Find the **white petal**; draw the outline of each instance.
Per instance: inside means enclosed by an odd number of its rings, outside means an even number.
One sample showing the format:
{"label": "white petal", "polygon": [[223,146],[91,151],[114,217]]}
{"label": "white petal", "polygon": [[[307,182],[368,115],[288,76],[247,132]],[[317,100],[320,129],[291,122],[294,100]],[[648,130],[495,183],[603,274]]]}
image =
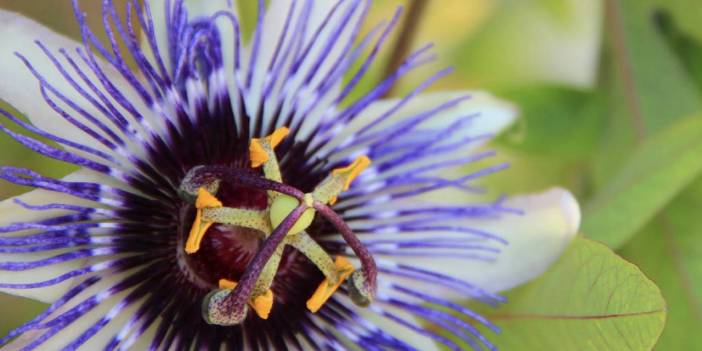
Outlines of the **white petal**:
{"label": "white petal", "polygon": [[[170,65],[168,51],[169,46],[168,33],[168,29],[166,25],[166,0],[149,0],[149,6],[151,13],[154,26],[155,34],[161,57],[163,58],[166,65]],[[185,0],[184,5],[187,10],[190,21],[202,17],[209,17],[220,11],[226,11],[236,13],[236,1],[232,0],[209,0],[205,1],[199,0]],[[221,32],[223,48],[223,54],[231,57],[232,53],[230,43],[233,43],[233,31],[231,26],[218,26]],[[145,40],[142,40],[142,48],[147,52],[151,52]],[[171,1],[172,5],[176,1]]]}
{"label": "white petal", "polygon": [[[391,185],[409,177],[444,179],[458,179],[478,170],[465,168],[478,155],[477,150],[495,135],[502,131],[515,120],[518,112],[514,106],[485,92],[445,92],[420,95],[412,99],[385,121],[373,126],[366,135],[375,133],[379,138],[372,140],[359,139],[358,130],[394,108],[397,99],[376,102],[360,115],[360,121],[355,121],[321,152],[333,149],[330,159],[334,162],[348,163],[360,154],[371,155],[374,163],[353,182],[351,191],[356,197],[353,202],[367,201],[371,197],[387,195],[404,190]],[[405,123],[450,102],[447,107],[433,114],[429,119],[413,124],[410,130],[405,130],[400,134],[393,134],[392,138],[385,137],[399,124]],[[441,201],[447,197],[455,197],[456,187],[435,189],[424,195]],[[377,157],[377,152],[394,146],[396,150]],[[407,158],[407,151],[415,149],[411,158]],[[462,196],[469,197],[475,194],[463,192]],[[347,205],[342,195],[339,204]],[[467,180],[459,185],[470,185]]]}
{"label": "white petal", "polygon": [[[387,334],[413,347],[418,350],[427,351],[440,350],[438,344],[431,339],[397,322],[383,316],[382,311],[388,312],[415,326],[426,327],[425,323],[413,315],[401,309],[377,302],[366,308],[358,308],[346,295],[338,294],[334,297],[338,302],[359,315],[361,318],[352,320],[347,324],[336,325],[330,323],[323,318],[313,315],[313,321],[322,328],[330,331],[340,338],[341,343],[354,350],[360,348],[358,339],[379,333]],[[309,335],[321,344],[329,340],[324,336],[313,333]],[[388,345],[377,345],[382,349]]]}
{"label": "white petal", "polygon": [[467,274],[460,277],[490,291],[497,292],[509,289],[538,277],[547,270],[549,266],[557,260],[573,239],[579,229],[581,217],[580,209],[577,201],[571,193],[561,188],[554,188],[540,194],[515,197],[508,202],[507,206],[525,211],[524,216],[510,216],[486,225],[483,229],[489,229],[506,239],[509,243],[494,263],[475,262]]}
{"label": "white petal", "polygon": [[[15,203],[14,199],[18,199],[31,205],[40,205],[50,203],[60,203],[96,207],[95,203],[61,193],[38,189],[17,197],[0,202],[0,227],[13,223],[46,219],[70,213],[63,210],[53,210],[39,211],[29,210]],[[44,281],[74,270],[79,269],[86,264],[87,259],[78,259],[25,271],[14,272],[0,270],[0,283],[28,283]],[[0,289],[2,291],[10,294],[32,298],[44,302],[51,302],[66,292],[73,284],[74,280],[70,279],[59,284],[49,287],[33,289]],[[0,262],[16,262],[41,260],[58,254],[57,250],[48,252],[11,254],[5,253],[0,253]],[[81,170],[62,178],[68,181],[80,181],[104,183],[103,179],[93,172],[86,170]],[[5,237],[31,233],[30,230],[8,234],[1,234]]]}
{"label": "white petal", "polygon": [[[338,96],[339,84],[335,85],[317,95],[315,88],[338,67],[340,60],[346,53],[345,49],[352,41],[355,30],[363,19],[362,15],[369,5],[364,1],[348,1],[320,0],[310,1],[310,15],[306,18],[302,13],[308,1],[273,0],[266,10],[261,33],[260,47],[256,53],[254,50],[256,41],[252,40],[249,49],[249,65],[255,64],[252,82],[246,102],[250,111],[255,114],[260,107],[260,103],[264,89],[271,82],[276,82],[273,89],[266,98],[266,103],[271,104],[263,118],[264,126],[272,116],[278,96],[285,90],[285,97],[281,115],[294,111],[297,119],[305,118],[305,125],[314,125],[329,105],[330,101]],[[300,23],[304,23],[306,30],[301,48],[311,47],[308,53],[304,50],[298,50],[297,55],[288,55],[284,62],[280,53],[275,66],[285,67],[279,73],[268,71],[280,44],[280,52],[287,52],[294,36]],[[288,76],[290,64],[295,60],[302,59],[302,54],[306,54],[296,73]],[[299,137],[304,138],[307,130],[303,127]],[[290,28],[285,30],[286,22]],[[323,25],[328,17],[329,21]],[[319,35],[315,36],[319,29]]]}
{"label": "white petal", "polygon": [[[509,242],[505,247],[495,243],[491,245],[501,249],[495,260],[489,261],[451,258],[438,255],[434,257],[408,257],[388,255],[380,255],[376,257],[380,264],[390,264],[392,268],[396,264],[403,264],[462,280],[482,289],[492,292],[500,292],[527,282],[541,275],[561,254],[571,241],[578,230],[580,222],[580,212],[577,200],[567,191],[556,187],[541,194],[513,197],[505,206],[525,211],[525,215],[509,214],[496,218],[461,220],[462,225],[496,234]],[[410,284],[420,290],[450,300],[466,298],[453,290],[436,284],[428,284],[381,273],[378,279],[382,281]],[[431,240],[432,236],[424,233],[399,233],[362,236],[362,240]],[[435,239],[446,237],[454,239],[458,237],[436,232]]]}
{"label": "white petal", "polygon": [[0,82],[0,97],[12,105],[29,118],[35,125],[46,128],[52,125],[51,131],[66,130],[68,136],[72,136],[74,140],[82,134],[67,122],[56,114],[47,104],[43,103],[39,94],[39,83],[22,62],[15,54],[15,51],[27,57],[35,68],[40,72],[61,91],[72,91],[73,89],[54,71],[54,67],[46,56],[34,42],[38,38],[46,45],[52,48],[63,48],[70,49],[77,48],[79,44],[19,14],[7,11],[0,10],[0,20],[3,24],[0,28],[0,63],[0,74],[4,78]]}
{"label": "white petal", "polygon": [[[452,133],[449,138],[445,138],[441,143],[451,143],[471,136],[496,135],[514,122],[518,114],[517,109],[509,103],[499,99],[484,91],[449,91],[443,92],[421,94],[409,100],[381,123],[378,123],[364,133],[371,134],[390,130],[399,124],[452,101],[460,100],[455,104],[439,111],[412,127],[412,132],[442,130],[472,115],[470,120]],[[354,145],[345,149],[343,154],[332,157],[340,157],[351,151],[367,147],[367,143],[357,144],[353,142],[359,138],[358,132],[364,127],[372,123],[388,112],[397,108],[400,98],[394,98],[375,102],[370,105],[327,146],[323,150],[340,145]],[[463,146],[455,149],[453,154],[468,155],[486,142],[488,138],[475,142],[467,143]],[[395,142],[410,137],[409,133],[404,133],[391,141]]]}
{"label": "white petal", "polygon": [[[426,126],[434,128],[440,128],[449,126],[459,118],[463,116],[475,114],[477,115],[475,123],[471,124],[470,128],[466,128],[466,133],[473,135],[491,134],[496,135],[514,122],[518,113],[517,109],[512,105],[506,101],[498,99],[488,92],[482,91],[457,91],[455,92],[450,92],[428,93],[417,97],[417,103],[426,109],[439,104],[444,101],[466,95],[472,97],[468,100],[461,103],[451,110],[438,117],[428,120]],[[406,109],[408,112],[412,107],[408,107]]]}
{"label": "white petal", "polygon": [[[56,59],[83,91],[90,95],[96,102],[100,100],[88,85],[86,85],[59,51],[64,48],[79,68],[110,102],[118,110],[125,116],[129,115],[101,86],[96,76],[75,51],[81,44],[53,31],[42,25],[17,13],[0,10],[0,20],[3,24],[0,28],[0,73],[3,78],[0,82],[0,98],[13,106],[28,118],[33,125],[44,131],[64,139],[84,145],[112,155],[119,159],[119,151],[109,148],[64,118],[47,103],[42,96],[39,81],[31,71],[15,53],[20,53],[61,97],[47,89],[48,96],[60,109],[104,139],[110,139],[98,125],[83,116],[83,112],[96,120],[130,145],[134,146],[121,130],[103,114],[77,89],[72,86],[50,59],[34,41],[39,40]],[[114,68],[96,56],[97,64],[102,72],[124,97],[130,103],[147,118],[151,118],[150,112],[142,100]],[[107,162],[88,153],[68,147],[64,147],[76,154],[103,163]],[[131,147],[131,153],[142,153],[141,146]],[[77,111],[63,100],[68,101],[78,107]],[[142,128],[134,124],[130,128]]]}
{"label": "white petal", "polygon": [[[418,350],[429,351],[440,350],[439,344],[433,340],[397,322],[384,317],[366,308],[359,309],[355,308],[358,313],[383,331],[404,342]],[[411,324],[421,327],[427,326],[426,322],[419,319],[412,315],[400,309],[388,306],[382,306],[382,308]]]}
{"label": "white petal", "polygon": [[[96,306],[42,344],[38,349],[43,350],[60,350],[67,346],[85,331],[96,324],[102,318],[111,313],[116,313],[113,319],[79,348],[81,350],[97,350],[104,349],[111,340],[135,313],[144,300],[137,301],[123,308],[112,310],[115,306],[121,303],[122,299],[131,291],[129,289],[112,296],[107,297]],[[79,294],[48,317],[45,321],[49,321],[76,306],[92,296],[106,292],[121,280],[134,272],[119,273],[102,280]],[[46,328],[41,330],[31,330],[25,333],[3,348],[3,350],[12,351],[21,349],[34,341],[47,331]]]}
{"label": "white petal", "polygon": [[[67,98],[75,102],[93,116],[101,119],[100,114],[88,104],[84,98],[64,79],[41,49],[35,44],[35,40],[40,40],[54,55],[59,56],[58,49],[63,47],[70,52],[81,45],[80,44],[47,28],[40,24],[17,13],[0,10],[0,20],[3,24],[0,28],[0,73],[3,78],[0,82],[0,97],[23,113],[35,126],[72,141],[79,141],[83,144],[103,149],[97,142],[64,119],[47,104],[43,100],[40,94],[39,82],[19,58],[15,56],[16,52],[25,56],[38,72],[53,86]],[[78,114],[50,94],[59,105],[76,119],[85,122]],[[113,80],[118,84],[118,78]],[[67,71],[71,71],[67,64]]]}
{"label": "white petal", "polygon": [[[203,16],[209,17],[219,11],[236,11],[237,5],[235,0],[212,0],[208,1],[194,0],[185,0],[184,4],[188,12],[188,15],[191,20]],[[166,4],[167,0],[149,0],[149,5],[156,32],[159,33],[159,44],[167,44],[166,37]],[[171,1],[171,5],[177,2]]]}
{"label": "white petal", "polygon": [[[498,220],[492,219],[472,222],[471,226],[495,232],[510,242],[495,262],[474,261],[445,258],[405,258],[400,256],[376,257],[380,260],[391,260],[397,264],[403,264],[438,273],[462,280],[491,292],[497,292],[509,289],[539,276],[559,257],[577,232],[580,221],[580,209],[574,197],[566,190],[555,188],[543,193],[512,198],[505,206],[526,210],[525,216],[509,216]],[[405,300],[409,297],[389,288],[394,283],[449,301],[467,298],[434,282],[423,282],[401,278],[380,272],[379,277],[379,295]],[[421,350],[436,350],[441,349],[436,342],[372,311],[362,309],[357,311],[366,319],[387,332]],[[417,326],[425,326],[421,319],[400,309],[377,302],[373,308],[386,310]],[[406,238],[409,232],[395,236],[377,235],[363,237],[362,240]],[[351,302],[346,301],[347,306],[352,306]]]}

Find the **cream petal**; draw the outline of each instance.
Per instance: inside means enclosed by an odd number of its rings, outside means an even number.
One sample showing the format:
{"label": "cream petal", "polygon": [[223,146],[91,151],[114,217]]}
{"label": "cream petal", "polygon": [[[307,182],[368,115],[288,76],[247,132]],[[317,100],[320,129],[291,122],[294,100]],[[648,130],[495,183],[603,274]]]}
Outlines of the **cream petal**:
{"label": "cream petal", "polygon": [[[0,20],[3,24],[0,28],[0,59],[0,74],[4,78],[0,82],[0,97],[24,114],[35,126],[68,140],[75,141],[102,151],[111,152],[96,140],[66,120],[43,100],[40,94],[40,83],[15,53],[23,55],[43,78],[62,95],[108,127],[117,129],[62,76],[46,54],[40,48],[34,40],[41,40],[48,50],[62,62],[58,49],[65,49],[71,54],[81,44],[53,31],[42,25],[17,13],[0,10]],[[48,93],[58,106],[77,120],[93,130],[99,130],[96,126],[53,94]],[[104,63],[99,63],[112,82],[129,96],[128,90],[120,88],[125,86],[122,78],[112,69]],[[89,68],[80,63],[80,59],[74,56],[74,60],[89,77],[94,77]],[[72,68],[64,62],[65,69],[71,73]],[[74,77],[75,81],[80,81],[79,77]]]}
{"label": "cream petal", "polygon": [[[487,93],[479,92],[448,92],[424,94],[411,99],[387,119],[368,130],[366,136],[359,136],[358,130],[396,107],[397,99],[379,101],[373,104],[355,121],[320,153],[331,152],[331,162],[349,163],[360,154],[370,155],[374,163],[353,182],[350,194],[354,195],[354,199],[341,197],[338,205],[344,206],[349,204],[348,199],[353,203],[371,201],[380,197],[407,190],[398,188],[398,184],[410,177],[429,179],[458,179],[475,171],[468,168],[472,162],[491,156],[489,151],[477,152],[487,141],[510,125],[516,118],[518,111],[514,106]],[[422,201],[435,198],[441,201],[447,197],[455,197],[456,187],[438,188],[426,193]],[[437,111],[425,121],[414,123],[411,128],[389,138],[384,137],[400,124],[416,120],[428,111]],[[425,145],[410,156],[396,149],[407,150],[412,145]],[[460,195],[467,199],[480,200],[474,193],[464,192]],[[372,140],[362,140],[373,133],[378,136]],[[435,110],[443,104],[447,108]],[[395,147],[396,151],[386,151]]]}
{"label": "cream petal", "polygon": [[[304,118],[305,126],[313,125],[320,119],[332,100],[338,96],[341,87],[337,84],[318,95],[315,88],[336,69],[346,54],[347,44],[351,43],[357,28],[363,19],[363,14],[369,5],[364,1],[342,1],[324,0],[306,1],[272,0],[266,10],[261,29],[260,47],[256,48],[254,39],[248,49],[248,69],[252,71],[252,78],[246,101],[250,111],[255,114],[260,107],[263,94],[268,93],[264,102],[270,105],[263,117],[263,126],[272,118],[278,98],[282,98],[284,102],[279,115],[296,112],[296,119]],[[286,60],[281,60],[282,54],[277,55],[276,67],[281,67],[280,71],[268,71],[279,48],[281,53],[289,51],[289,46],[294,43],[292,33],[297,33],[300,24],[304,24],[306,29],[301,48],[310,48],[294,74],[286,75],[293,59],[300,59],[305,50],[301,50],[297,55],[287,55]],[[305,138],[309,129],[302,127],[298,138]],[[309,17],[301,14],[307,5],[311,5]],[[271,81],[277,82],[269,92],[264,92]],[[341,29],[337,28],[345,20],[345,24]]]}
{"label": "cream petal", "polygon": [[[439,113],[422,123],[421,127],[442,128],[449,126],[459,118],[465,116],[476,115],[477,122],[470,124],[470,128],[465,128],[465,132],[472,135],[491,134],[497,134],[513,123],[518,113],[515,106],[506,101],[497,98],[485,91],[443,91],[426,93],[414,97],[401,107],[393,116],[374,128],[374,130],[381,129],[391,124],[411,117],[452,100],[464,97],[468,97],[450,108]],[[395,106],[402,99],[398,98],[391,98],[378,101],[370,105],[351,127],[352,130],[360,126],[364,126]]]}
{"label": "cream petal", "polygon": [[[414,326],[421,328],[426,326],[422,321],[406,311],[377,301],[367,308],[358,308],[346,295],[338,294],[333,298],[346,308],[357,314],[360,318],[352,320],[345,324],[334,324],[317,315],[312,315],[312,320],[322,328],[334,334],[342,344],[351,349],[355,350],[362,346],[359,342],[364,336],[382,333],[402,341],[418,350],[427,351],[440,350],[438,344],[431,339],[400,323],[384,316],[385,311]],[[321,344],[329,341],[325,335],[320,335],[311,330],[309,337]],[[387,345],[377,345],[382,349]],[[378,292],[383,295],[383,290]]]}
{"label": "cream petal", "polygon": [[[441,350],[439,344],[433,340],[393,320],[386,318],[371,310],[373,307],[369,309],[357,309],[357,312],[363,317],[384,332],[404,342],[418,350],[427,351]],[[382,308],[411,324],[420,327],[426,326],[425,322],[406,312],[400,309],[387,306],[383,306]]]}
{"label": "cream petal", "polygon": [[[27,209],[17,204],[15,199],[31,205],[40,205],[50,203],[61,203],[91,207],[96,207],[96,203],[81,199],[61,193],[38,189],[10,199],[0,202],[0,227],[14,223],[21,222],[37,221],[71,213],[64,210],[53,210],[37,211]],[[43,267],[17,272],[0,270],[0,283],[27,283],[44,281],[74,270],[79,269],[87,263],[87,259],[77,259]],[[19,296],[23,296],[45,302],[51,302],[66,292],[72,286],[74,279],[69,279],[59,284],[44,288],[28,289],[0,289],[0,291]],[[48,252],[26,253],[16,254],[0,253],[0,262],[20,262],[41,260],[59,254],[58,250]],[[85,170],[80,170],[63,178],[63,180],[70,181],[93,182],[104,183],[103,177],[91,171]],[[31,233],[31,231],[23,231],[9,234],[1,234],[5,237]]]}
{"label": "cream petal", "polygon": [[[240,39],[235,31],[236,25],[225,16],[221,16],[222,12],[237,17],[237,3],[233,0],[214,0],[210,1],[184,0],[183,4],[188,16],[188,21],[192,22],[204,19],[210,19],[217,16],[215,23],[220,39],[224,68],[208,81],[191,79],[186,84],[188,95],[184,96],[171,89],[169,98],[187,103],[197,98],[207,98],[206,92],[213,89],[213,84],[220,88],[219,84],[225,85],[223,89],[228,89],[230,96],[239,96],[239,87],[237,83],[237,72],[234,64],[236,55],[235,42]],[[151,42],[146,33],[142,31],[141,49],[149,60],[154,66],[160,66],[153,52],[157,49],[160,60],[169,72],[173,71],[173,64],[170,49],[170,43],[179,38],[169,38],[169,33],[173,33],[167,27],[167,13],[173,12],[175,1],[170,2],[171,8],[166,8],[167,0],[149,0],[149,7],[154,29],[153,35],[157,48],[153,48]],[[159,108],[166,114],[160,118],[152,119],[152,124],[163,133],[167,133],[167,127],[163,124],[169,115],[175,115],[173,108],[174,103],[164,103]],[[238,109],[236,100],[232,100],[233,108]]]}
{"label": "cream petal", "polygon": [[[167,13],[166,4],[167,0],[149,0],[149,7],[152,17],[156,39],[160,54],[163,59],[165,64],[169,66],[170,64],[167,58],[169,57],[167,49],[169,48],[168,31],[166,24]],[[188,12],[188,16],[191,21],[200,17],[209,17],[220,11],[226,11],[236,14],[237,3],[233,0],[210,0],[206,1],[198,0],[185,0],[184,5]],[[223,48],[223,54],[227,55],[231,58],[232,53],[230,45],[234,41],[233,30],[230,25],[218,26],[221,35]],[[151,50],[146,41],[142,39],[142,49],[149,54]],[[171,4],[176,3],[171,0]]]}
{"label": "cream petal", "polygon": [[[508,245],[502,245],[486,239],[468,239],[465,234],[445,233],[417,233],[413,232],[385,234],[361,235],[363,241],[386,240],[392,241],[411,240],[427,241],[432,240],[454,240],[462,238],[468,242],[488,245],[502,250],[491,260],[460,259],[438,255],[429,257],[423,256],[402,256],[390,254],[375,255],[379,266],[397,270],[397,265],[406,265],[458,279],[490,292],[500,292],[527,282],[541,275],[560,255],[572,240],[578,230],[580,222],[580,211],[577,201],[567,190],[555,188],[539,194],[514,197],[505,203],[506,207],[523,210],[524,215],[507,214],[497,218],[478,218],[460,221],[461,225],[497,235],[507,241]],[[381,273],[378,281],[394,282],[419,287],[422,291],[434,294],[448,300],[454,300],[468,297],[448,288],[435,284],[402,278],[394,275]]]}
{"label": "cream petal", "polygon": [[[363,138],[358,135],[359,131],[393,110],[396,110],[381,122],[377,123],[365,131],[366,135],[381,132],[385,132],[409,120],[446,104],[446,107],[419,121],[411,130],[396,137],[393,142],[405,139],[410,140],[412,132],[427,132],[443,130],[458,123],[465,122],[450,135],[442,139],[441,144],[447,144],[459,141],[469,137],[488,136],[498,134],[514,122],[518,114],[518,110],[508,102],[499,99],[486,92],[480,91],[450,91],[420,94],[401,105],[401,98],[386,99],[374,102],[361,112],[359,116],[340,132],[323,150],[344,147],[332,155],[333,159],[343,158],[360,150],[366,151],[370,142],[359,142]],[[450,153],[446,153],[447,156],[466,155],[483,145],[489,138],[485,137],[475,141],[458,146]]]}
{"label": "cream petal", "polygon": [[508,243],[498,257],[497,261],[492,263],[482,262],[474,262],[474,268],[466,269],[466,274],[461,274],[460,277],[490,291],[497,292],[506,290],[527,282],[541,275],[558,259],[577,233],[580,225],[581,215],[578,203],[574,196],[563,188],[554,188],[539,194],[514,197],[505,205],[524,211],[524,215],[509,216],[480,227],[502,236]]}
{"label": "cream petal", "polygon": [[[113,275],[84,290],[64,305],[49,315],[45,321],[49,321],[68,311],[88,299],[96,298],[100,301],[96,306],[69,325],[64,328],[42,344],[38,349],[56,350],[63,349],[88,329],[96,325],[103,318],[110,318],[106,325],[83,344],[79,350],[95,350],[104,349],[112,339],[129,320],[143,302],[143,300],[136,301],[128,305],[123,305],[123,299],[133,289],[128,289],[115,294],[107,294],[110,288],[134,272],[126,272]],[[44,334],[48,330],[46,329],[28,331],[4,347],[3,350],[11,351],[23,349]]]}
{"label": "cream petal", "polygon": [[38,23],[19,14],[0,9],[0,20],[4,24],[0,28],[0,62],[0,74],[4,77],[0,83],[0,97],[12,105],[29,118],[34,125],[56,132],[61,130],[74,140],[84,135],[58,115],[47,104],[38,101],[39,83],[19,58],[15,56],[15,51],[27,57],[35,68],[44,75],[46,79],[62,92],[70,92],[74,89],[56,73],[53,65],[47,57],[33,41],[38,39],[51,48],[61,48],[72,49],[78,47],[78,43],[45,27]]}
{"label": "cream petal", "polygon": [[139,335],[134,334],[135,330],[133,330],[130,334],[120,346],[120,351],[133,350],[148,350],[153,340],[156,335],[161,322],[162,322],[162,318],[159,317],[145,330],[143,334]]}

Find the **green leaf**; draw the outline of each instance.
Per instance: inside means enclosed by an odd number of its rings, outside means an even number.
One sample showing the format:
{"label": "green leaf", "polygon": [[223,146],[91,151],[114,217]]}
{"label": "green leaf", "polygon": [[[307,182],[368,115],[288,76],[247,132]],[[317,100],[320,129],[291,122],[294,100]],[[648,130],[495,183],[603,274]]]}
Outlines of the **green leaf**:
{"label": "green leaf", "polygon": [[638,119],[644,135],[649,136],[677,119],[699,110],[701,106],[698,93],[693,82],[688,76],[679,59],[667,45],[656,25],[654,8],[639,0],[606,0],[608,11],[608,22],[611,32],[610,44],[618,66],[619,74],[626,82],[624,82],[630,104],[637,106],[630,106],[631,113],[639,115],[631,117]]}
{"label": "green leaf", "polygon": [[694,116],[679,122],[645,143],[639,149],[623,167],[593,199],[586,204],[582,231],[589,237],[603,242],[615,248],[623,244],[684,188],[698,176],[702,169],[702,116]]}
{"label": "green leaf", "polygon": [[623,248],[621,253],[645,270],[661,289],[668,304],[668,318],[666,327],[657,346],[661,350],[697,350],[702,344],[702,335],[699,331],[699,327],[702,323],[702,279],[702,245],[700,245],[700,233],[702,233],[702,218],[699,214],[702,203],[702,181],[698,180],[693,186],[689,187],[667,208],[658,215],[656,219]]}
{"label": "green leaf", "polygon": [[680,24],[680,28],[700,42],[702,42],[702,26],[700,26],[700,21],[702,21],[702,8],[698,0],[653,0],[654,3],[661,8],[670,12]]}
{"label": "green leaf", "polygon": [[557,157],[563,159],[577,159],[589,154],[595,145],[602,127],[602,108],[601,97],[595,94],[563,86],[539,84],[505,90],[497,94],[518,106],[520,110],[520,117],[514,127],[500,140],[503,145],[509,146],[523,152],[549,157]]}
{"label": "green leaf", "polygon": [[481,311],[503,330],[500,334],[492,338],[501,350],[649,350],[653,347],[663,328],[666,316],[665,303],[658,288],[635,266],[619,257],[604,245],[582,238],[576,238],[573,244],[550,270],[538,279],[507,294],[509,302],[496,310],[485,309]]}
{"label": "green leaf", "polygon": [[496,139],[494,144],[501,158],[510,164],[510,171],[497,173],[484,181],[492,188],[504,193],[536,192],[557,184],[567,187],[580,198],[592,191],[592,183],[589,165],[593,153],[600,140],[604,124],[605,102],[604,94],[597,92],[588,92],[564,86],[544,84],[537,84],[497,91],[497,95],[519,106],[520,116],[514,126]]}
{"label": "green leaf", "polygon": [[606,42],[601,84],[600,88],[610,96],[609,121],[598,155],[594,160],[595,182],[601,186],[608,180],[612,173],[616,172],[638,146],[648,138],[680,119],[699,111],[702,107],[698,89],[680,60],[669,46],[658,27],[656,9],[649,1],[631,0],[605,0],[606,23],[605,30]]}
{"label": "green leaf", "polygon": [[3,306],[3,310],[7,312],[7,317],[0,319],[0,337],[6,336],[11,331],[32,319],[46,309],[49,305],[26,298],[18,297],[3,293],[0,293],[0,306]]}
{"label": "green leaf", "polygon": [[[702,40],[698,41],[693,38],[687,33],[680,28],[680,24],[676,20],[671,14],[660,9],[656,14],[656,21],[661,32],[664,36],[668,44],[680,58],[684,67],[687,71],[690,77],[694,79],[698,89],[702,90]],[[698,20],[702,22],[702,12]]]}

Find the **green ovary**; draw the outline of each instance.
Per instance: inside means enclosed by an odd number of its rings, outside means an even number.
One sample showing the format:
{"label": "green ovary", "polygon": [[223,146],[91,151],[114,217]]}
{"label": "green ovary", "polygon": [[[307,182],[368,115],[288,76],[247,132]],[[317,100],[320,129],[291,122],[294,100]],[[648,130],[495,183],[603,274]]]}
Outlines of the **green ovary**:
{"label": "green ovary", "polygon": [[[283,221],[294,209],[300,205],[300,202],[295,198],[285,195],[280,195],[274,199],[270,207],[270,217],[272,228],[278,227]],[[308,208],[303,213],[287,234],[288,235],[296,234],[301,232],[309,227],[314,219],[315,215],[315,210],[312,208]]]}

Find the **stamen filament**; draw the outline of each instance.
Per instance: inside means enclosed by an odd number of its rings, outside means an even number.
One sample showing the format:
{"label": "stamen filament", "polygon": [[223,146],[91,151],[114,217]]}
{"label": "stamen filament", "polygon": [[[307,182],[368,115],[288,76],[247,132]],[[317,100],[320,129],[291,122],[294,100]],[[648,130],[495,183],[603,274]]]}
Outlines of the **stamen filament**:
{"label": "stamen filament", "polygon": [[252,293],[254,297],[262,295],[266,293],[270,288],[273,282],[279,266],[283,253],[285,246],[279,244],[274,253],[266,263],[261,271],[253,289],[253,293]]}
{"label": "stamen filament", "polygon": [[202,219],[209,222],[244,227],[260,231],[268,235],[272,230],[270,223],[269,217],[266,211],[225,207],[219,207],[217,208],[204,208],[202,214]]}
{"label": "stamen filament", "polygon": [[323,203],[333,205],[336,203],[338,195],[342,192],[348,190],[351,184],[356,177],[372,163],[369,158],[365,156],[360,156],[349,165],[345,167],[332,170],[331,174],[322,181],[313,191],[312,196],[317,200]]}
{"label": "stamen filament", "polygon": [[321,246],[304,231],[294,235],[290,235],[286,238],[286,242],[294,248],[305,255],[324,275],[328,279],[331,281],[336,281],[336,266],[333,260]]}
{"label": "stamen filament", "polygon": [[[276,129],[271,135],[261,139],[252,139],[250,146],[250,158],[252,168],[257,168],[263,165],[263,171],[266,179],[267,179],[283,183],[282,176],[275,151],[275,149],[280,142],[289,134],[289,129],[284,127]],[[272,202],[280,193],[273,191],[268,191],[269,202]]]}
{"label": "stamen filament", "polygon": [[203,212],[207,209],[212,209],[221,208],[223,204],[213,195],[209,191],[202,187],[198,189],[198,195],[195,204],[197,211],[196,216],[187,240],[185,249],[186,253],[191,254],[199,251],[200,245],[209,227],[213,225],[215,221],[211,221],[203,216]]}

